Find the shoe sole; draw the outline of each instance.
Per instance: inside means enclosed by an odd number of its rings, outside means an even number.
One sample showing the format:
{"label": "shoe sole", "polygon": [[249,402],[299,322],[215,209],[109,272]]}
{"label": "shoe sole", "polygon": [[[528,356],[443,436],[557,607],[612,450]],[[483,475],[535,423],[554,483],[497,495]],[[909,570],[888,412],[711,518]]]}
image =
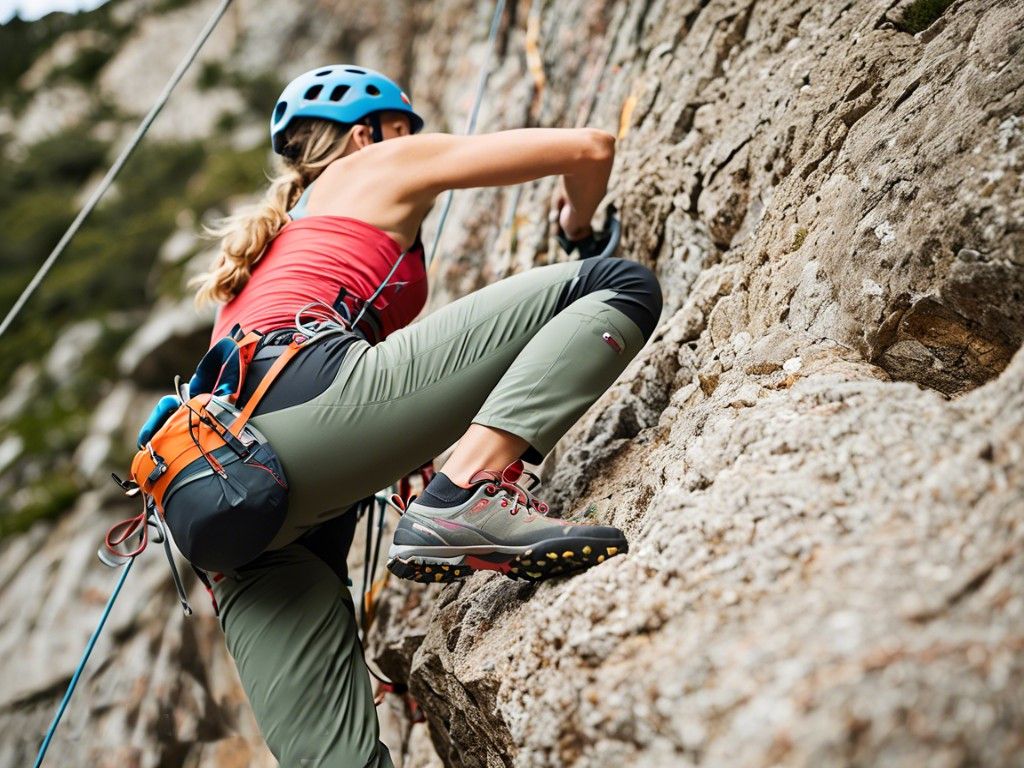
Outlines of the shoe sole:
{"label": "shoe sole", "polygon": [[628,543],[623,539],[616,542],[605,539],[575,537],[548,540],[525,546],[503,546],[433,547],[409,545],[394,545],[389,552],[387,568],[398,577],[423,583],[448,583],[468,576],[477,571],[498,571],[513,579],[535,582],[583,570],[599,564],[611,557],[628,552]]}

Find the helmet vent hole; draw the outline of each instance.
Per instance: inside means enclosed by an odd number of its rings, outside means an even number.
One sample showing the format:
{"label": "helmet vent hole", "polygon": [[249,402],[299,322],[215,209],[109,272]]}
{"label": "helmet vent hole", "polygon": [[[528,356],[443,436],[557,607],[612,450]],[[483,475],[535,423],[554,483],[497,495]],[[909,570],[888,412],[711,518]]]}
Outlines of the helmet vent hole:
{"label": "helmet vent hole", "polygon": [[379,96],[381,93],[380,89],[376,86],[371,84],[366,86],[366,91],[369,95],[374,96]]}
{"label": "helmet vent hole", "polygon": [[366,73],[364,70],[356,68],[347,68],[343,71],[356,74],[365,75]]}
{"label": "helmet vent hole", "polygon": [[335,102],[340,101],[349,89],[349,85],[338,85],[330,92],[329,100]]}
{"label": "helmet vent hole", "polygon": [[316,78],[317,77],[322,77],[331,74],[332,70],[328,69],[315,73]]}
{"label": "helmet vent hole", "polygon": [[314,85],[307,90],[304,95],[304,99],[309,100],[315,100],[323,89],[323,85]]}
{"label": "helmet vent hole", "polygon": [[281,119],[287,109],[287,102],[282,101],[277,104],[275,111],[275,116],[274,118],[276,122]]}

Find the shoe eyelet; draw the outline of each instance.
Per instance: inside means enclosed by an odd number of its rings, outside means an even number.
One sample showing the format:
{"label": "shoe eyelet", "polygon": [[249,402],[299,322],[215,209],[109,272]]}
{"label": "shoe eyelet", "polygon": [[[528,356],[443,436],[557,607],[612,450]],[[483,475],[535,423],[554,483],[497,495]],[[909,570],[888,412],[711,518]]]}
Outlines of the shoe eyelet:
{"label": "shoe eyelet", "polygon": [[507,500],[502,500],[500,504],[501,504],[502,507],[507,507],[508,505],[508,504]]}
{"label": "shoe eyelet", "polygon": [[484,488],[485,494],[492,497],[496,495],[498,489],[494,484],[490,484]]}

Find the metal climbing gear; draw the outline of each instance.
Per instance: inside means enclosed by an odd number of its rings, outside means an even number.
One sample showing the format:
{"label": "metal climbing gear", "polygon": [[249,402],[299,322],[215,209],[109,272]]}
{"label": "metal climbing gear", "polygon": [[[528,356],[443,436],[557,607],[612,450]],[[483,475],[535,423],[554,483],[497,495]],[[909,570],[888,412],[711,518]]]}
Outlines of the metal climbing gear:
{"label": "metal climbing gear", "polygon": [[[384,490],[357,503],[357,516],[365,516],[366,526],[363,573],[363,594],[359,614],[359,629],[360,641],[365,645],[367,635],[376,616],[377,600],[390,579],[390,572],[386,570],[380,579],[375,578],[380,560],[380,548],[383,541],[385,522],[389,505],[401,516],[408,504],[413,499],[412,480],[418,477],[422,489],[426,488],[435,473],[433,462],[429,461],[401,479],[397,485],[397,492],[389,495]],[[417,702],[412,696],[404,683],[390,680],[367,663],[367,669],[377,682],[374,698],[375,706],[379,706],[388,693],[401,697],[409,722],[423,722],[425,718]]]}
{"label": "metal climbing gear", "polygon": [[167,524],[180,551],[195,568],[214,573],[230,573],[262,553],[278,531],[287,513],[288,485],[281,462],[263,434],[248,422],[273,382],[299,352],[325,336],[351,332],[329,306],[332,316],[314,325],[302,324],[302,311],[296,316],[297,330],[242,407],[238,405],[247,369],[264,337],[258,332],[245,333],[236,326],[232,335],[217,342],[202,359],[186,387],[176,378],[174,394],[161,399],[139,434],[138,447],[127,480],[118,482],[127,493],[142,496],[144,513],[112,528],[107,543],[122,541],[142,524],[153,508],[159,525]]}
{"label": "metal climbing gear", "polygon": [[[293,118],[320,118],[351,125],[382,111],[397,111],[408,115],[412,132],[417,134],[423,127],[424,121],[412,108],[410,99],[397,84],[384,75],[368,68],[345,64],[336,64],[311,70],[299,76],[286,86],[276,103],[271,120],[271,136],[274,152],[288,157],[286,131]],[[374,122],[374,141],[381,141],[379,122]]]}
{"label": "metal climbing gear", "polygon": [[621,238],[621,225],[614,205],[609,205],[606,210],[606,214],[604,228],[578,240],[571,240],[562,229],[558,228],[557,239],[559,244],[566,253],[571,255],[575,250],[578,254],[578,258],[583,259],[597,257],[609,257],[615,254]]}

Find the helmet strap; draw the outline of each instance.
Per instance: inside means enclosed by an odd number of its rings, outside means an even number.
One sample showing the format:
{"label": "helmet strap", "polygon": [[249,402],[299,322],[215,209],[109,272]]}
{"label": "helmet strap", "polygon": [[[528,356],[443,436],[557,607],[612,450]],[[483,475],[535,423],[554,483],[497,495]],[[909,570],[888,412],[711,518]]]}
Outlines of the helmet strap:
{"label": "helmet strap", "polygon": [[374,113],[366,117],[372,132],[372,139],[375,144],[383,141],[383,134],[379,113]]}

